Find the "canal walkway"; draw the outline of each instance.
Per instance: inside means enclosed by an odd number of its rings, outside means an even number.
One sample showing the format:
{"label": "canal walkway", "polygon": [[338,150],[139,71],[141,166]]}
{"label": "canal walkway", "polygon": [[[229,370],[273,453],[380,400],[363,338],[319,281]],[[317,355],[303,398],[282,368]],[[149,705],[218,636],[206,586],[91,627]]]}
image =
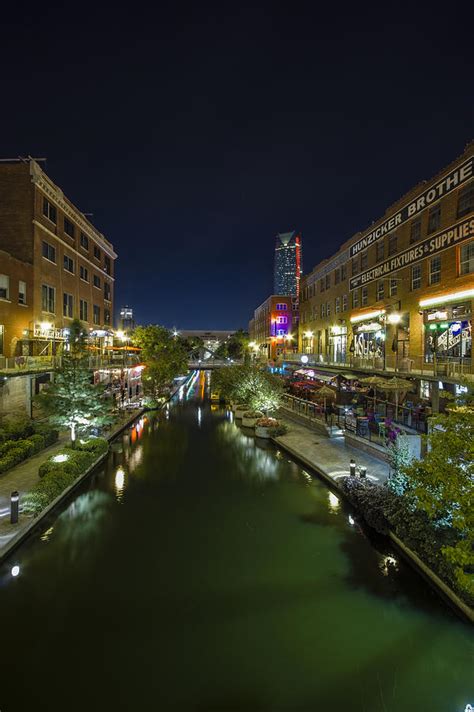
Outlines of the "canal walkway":
{"label": "canal walkway", "polygon": [[[12,491],[18,491],[20,496],[20,506],[22,497],[38,482],[38,470],[41,464],[64,447],[70,440],[69,432],[61,432],[57,442],[9,470],[0,477],[0,557],[4,554],[10,541],[20,532],[30,524],[31,517],[20,514],[18,524],[10,524],[10,499]],[[115,423],[110,431],[103,436],[109,441],[140,414],[143,410],[136,410],[122,412],[119,420]]]}
{"label": "canal walkway", "polygon": [[288,428],[288,433],[274,439],[275,443],[281,446],[291,454],[312,469],[316,470],[326,479],[337,483],[337,479],[349,475],[349,463],[352,458],[355,462],[357,467],[367,467],[367,479],[381,484],[387,480],[389,475],[389,467],[387,463],[345,443],[344,437],[340,435],[329,438],[302,423],[298,422],[283,415],[280,419]]}

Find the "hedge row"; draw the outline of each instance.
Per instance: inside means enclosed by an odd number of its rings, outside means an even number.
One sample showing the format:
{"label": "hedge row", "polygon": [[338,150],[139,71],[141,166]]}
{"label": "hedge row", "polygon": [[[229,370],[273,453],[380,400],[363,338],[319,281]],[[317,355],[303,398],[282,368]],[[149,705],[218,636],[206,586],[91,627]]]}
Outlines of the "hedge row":
{"label": "hedge row", "polygon": [[58,438],[58,432],[49,428],[42,426],[38,431],[26,438],[22,439],[12,439],[4,441],[0,446],[0,475],[34,454],[39,452],[46,447],[54,443]]}
{"label": "hedge row", "polygon": [[411,508],[406,499],[394,493],[388,487],[353,477],[345,477],[340,482],[341,487],[349,500],[363,517],[367,524],[382,534],[387,534],[390,530],[446,583],[470,606],[474,606],[474,599],[471,593],[461,586],[455,576],[454,568],[440,553],[442,547],[455,545],[459,540],[459,533],[451,527],[434,527],[427,514],[423,511]]}
{"label": "hedge row", "polygon": [[[100,455],[106,453],[108,449],[108,443],[105,439],[95,438],[79,445],[74,449],[67,447],[56,453],[40,466],[39,473],[40,480],[31,491],[23,499],[21,511],[37,515],[55,499],[94,463]],[[57,455],[68,458],[58,463]]]}

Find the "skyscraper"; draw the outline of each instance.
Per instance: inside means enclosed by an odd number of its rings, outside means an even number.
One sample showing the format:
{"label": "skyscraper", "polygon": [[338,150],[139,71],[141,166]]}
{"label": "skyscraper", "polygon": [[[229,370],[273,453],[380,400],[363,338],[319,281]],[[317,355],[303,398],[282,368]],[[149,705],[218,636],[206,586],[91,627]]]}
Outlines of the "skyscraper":
{"label": "skyscraper", "polygon": [[276,237],[274,271],[274,294],[279,295],[291,295],[299,297],[300,278],[302,273],[302,241],[301,234],[295,231],[283,233],[277,233]]}

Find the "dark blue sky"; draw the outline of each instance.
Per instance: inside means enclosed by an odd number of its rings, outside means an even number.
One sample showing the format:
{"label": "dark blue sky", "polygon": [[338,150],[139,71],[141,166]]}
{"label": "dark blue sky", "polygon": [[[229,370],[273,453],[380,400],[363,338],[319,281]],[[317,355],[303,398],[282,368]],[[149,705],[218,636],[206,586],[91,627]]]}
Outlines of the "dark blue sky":
{"label": "dark blue sky", "polygon": [[133,305],[139,322],[157,322],[184,328],[245,328],[253,310],[272,291],[274,233],[294,229],[302,231],[305,271],[382,214],[385,208],[418,181],[429,177],[462,152],[465,144],[474,137],[472,31],[462,4],[451,14],[399,6],[346,10],[342,4],[322,11],[318,3],[263,6],[186,5],[158,3],[153,11],[136,5],[102,7],[81,3],[70,8],[39,5],[32,9],[18,2],[2,19],[0,143],[2,156],[31,155],[48,156],[47,171],[82,211],[94,213],[93,221],[114,244],[118,253],[116,303]]}

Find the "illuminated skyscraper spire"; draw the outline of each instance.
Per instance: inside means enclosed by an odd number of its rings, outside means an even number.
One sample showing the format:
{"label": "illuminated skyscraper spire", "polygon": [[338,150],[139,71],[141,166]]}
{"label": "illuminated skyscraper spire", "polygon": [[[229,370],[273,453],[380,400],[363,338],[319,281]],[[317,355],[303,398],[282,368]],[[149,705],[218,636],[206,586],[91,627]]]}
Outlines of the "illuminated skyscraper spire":
{"label": "illuminated skyscraper spire", "polygon": [[274,294],[299,296],[300,279],[302,272],[302,241],[301,234],[295,231],[283,233],[277,233],[276,238],[274,268]]}

